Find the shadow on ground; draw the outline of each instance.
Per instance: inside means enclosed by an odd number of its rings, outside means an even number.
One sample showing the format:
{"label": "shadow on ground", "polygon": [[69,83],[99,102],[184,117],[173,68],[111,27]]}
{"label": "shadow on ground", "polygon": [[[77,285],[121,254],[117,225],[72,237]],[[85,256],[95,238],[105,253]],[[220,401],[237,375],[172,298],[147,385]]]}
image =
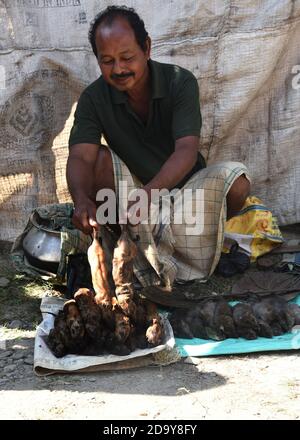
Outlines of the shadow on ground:
{"label": "shadow on ground", "polygon": [[[58,374],[49,376],[41,377],[35,375],[32,365],[27,365],[23,362],[19,362],[12,377],[6,377],[1,373],[0,380],[0,390],[16,390],[21,391],[36,390],[65,391],[87,393],[92,391],[97,392],[113,394],[141,394],[157,396],[175,396],[188,394],[222,386],[226,384],[227,378],[220,375],[214,372],[202,372],[197,366],[184,363],[182,360],[174,364],[166,366],[150,367],[146,367],[117,371],[90,373],[81,374],[77,373],[67,374]],[[16,350],[23,351],[25,358],[33,354],[34,341],[34,337],[12,339],[7,341],[6,351],[11,350],[13,354],[5,359],[10,365],[14,363],[12,357]]]}

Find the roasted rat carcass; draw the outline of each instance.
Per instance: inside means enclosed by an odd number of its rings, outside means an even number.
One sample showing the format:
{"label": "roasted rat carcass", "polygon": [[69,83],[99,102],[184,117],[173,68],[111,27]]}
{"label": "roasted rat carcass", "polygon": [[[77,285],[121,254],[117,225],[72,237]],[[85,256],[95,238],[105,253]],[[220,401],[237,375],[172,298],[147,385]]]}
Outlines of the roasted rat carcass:
{"label": "roasted rat carcass", "polygon": [[85,328],[82,317],[80,313],[80,311],[76,302],[74,299],[73,299],[64,303],[63,310],[65,317],[66,323],[70,331],[71,335],[73,339],[79,338],[83,338],[85,333]]}
{"label": "roasted rat carcass", "polygon": [[146,324],[147,322],[146,338],[150,346],[156,346],[161,344],[164,335],[164,331],[163,324],[158,312],[156,304],[146,300],[144,303],[146,311]]}
{"label": "roasted rat carcass", "polygon": [[59,358],[64,356],[69,353],[69,348],[72,344],[71,334],[65,320],[65,316],[62,310],[58,312],[58,313],[54,321],[54,327],[50,331],[47,340],[47,344],[55,356]]}
{"label": "roasted rat carcass", "polygon": [[65,303],[63,309],[59,311],[54,320],[54,328],[50,330],[47,341],[49,347],[56,357],[62,357],[69,353],[78,354],[82,353],[86,346],[87,338],[83,321],[78,308],[74,300],[70,300]]}
{"label": "roasted rat carcass", "polygon": [[[116,296],[112,294],[109,276],[106,264],[104,250],[97,236],[96,230],[93,231],[93,240],[88,250],[88,259],[91,271],[93,289],[81,288],[75,293],[74,300],[67,302],[57,320],[55,332],[50,335],[50,346],[52,341],[53,350],[60,356],[73,352],[89,355],[96,355],[105,352],[120,355],[126,355],[137,348],[145,348],[149,346],[156,346],[161,343],[164,333],[163,325],[155,304],[141,298],[134,293],[133,278],[133,260],[137,252],[136,246],[129,236],[126,227],[122,233],[115,249],[113,261],[113,274]],[[84,334],[85,347],[74,350],[71,339],[80,338]]]}
{"label": "roasted rat carcass", "polygon": [[129,317],[125,315],[121,312],[115,312],[115,338],[117,342],[121,343],[125,343],[129,336],[131,331],[131,325]]}
{"label": "roasted rat carcass", "polygon": [[124,226],[116,247],[114,249],[112,274],[115,285],[115,290],[117,297],[121,294],[129,294],[132,298],[134,293],[133,280],[133,261],[137,254],[137,246],[130,237],[129,233],[128,228]]}
{"label": "roasted rat carcass", "polygon": [[120,237],[114,250],[112,266],[112,274],[115,286],[115,291],[120,307],[124,313],[131,318],[136,319],[136,305],[134,301],[133,271],[133,261],[137,253],[137,247],[130,237],[128,229],[124,226]]}
{"label": "roasted rat carcass", "polygon": [[98,345],[103,345],[106,335],[104,329],[102,317],[101,308],[97,305],[95,301],[95,297],[94,293],[90,290],[86,288],[81,288],[75,293],[74,298],[79,309],[86,331],[88,335],[93,341],[97,341]]}
{"label": "roasted rat carcass", "polygon": [[88,259],[91,269],[93,287],[95,291],[95,300],[97,304],[107,303],[111,303],[112,296],[110,290],[109,280],[107,268],[105,260],[105,254],[103,249],[97,237],[97,232],[95,228],[93,230],[93,240],[87,251]]}
{"label": "roasted rat carcass", "polygon": [[162,341],[163,337],[163,328],[162,324],[161,319],[158,315],[157,317],[152,319],[152,324],[147,328],[146,333],[146,338],[150,346],[155,346],[159,345]]}
{"label": "roasted rat carcass", "polygon": [[87,252],[89,264],[90,264],[92,277],[92,282],[95,293],[94,302],[100,307],[102,311],[102,318],[106,326],[112,329],[114,326],[114,319],[112,299],[113,297],[110,287],[109,282],[108,272],[105,259],[105,254],[103,249],[97,237],[97,232],[95,228],[93,230],[93,240]]}

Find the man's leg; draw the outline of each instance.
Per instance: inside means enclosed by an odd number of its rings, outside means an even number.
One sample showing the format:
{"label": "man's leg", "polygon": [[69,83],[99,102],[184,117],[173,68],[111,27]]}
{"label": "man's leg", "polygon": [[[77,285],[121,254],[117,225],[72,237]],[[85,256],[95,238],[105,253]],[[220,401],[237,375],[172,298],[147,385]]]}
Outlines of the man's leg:
{"label": "man's leg", "polygon": [[250,192],[250,183],[248,179],[243,174],[235,180],[230,189],[227,195],[227,220],[228,220],[235,215],[241,210],[247,197],[249,196]]}

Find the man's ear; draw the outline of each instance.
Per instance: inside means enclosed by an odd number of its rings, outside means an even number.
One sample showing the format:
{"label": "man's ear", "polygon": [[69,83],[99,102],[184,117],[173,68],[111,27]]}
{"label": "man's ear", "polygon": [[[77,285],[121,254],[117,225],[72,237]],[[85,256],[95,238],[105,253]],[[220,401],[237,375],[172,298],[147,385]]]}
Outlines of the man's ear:
{"label": "man's ear", "polygon": [[148,36],[146,39],[146,50],[145,52],[147,56],[147,60],[148,59],[150,58],[151,48],[151,38]]}

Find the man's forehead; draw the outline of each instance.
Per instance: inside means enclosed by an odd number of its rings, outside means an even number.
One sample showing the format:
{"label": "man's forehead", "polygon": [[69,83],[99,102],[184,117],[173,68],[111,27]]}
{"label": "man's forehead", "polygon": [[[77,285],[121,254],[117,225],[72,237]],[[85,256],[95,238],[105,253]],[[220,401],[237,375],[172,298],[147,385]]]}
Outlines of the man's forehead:
{"label": "man's forehead", "polygon": [[96,33],[96,37],[106,40],[110,38],[126,38],[130,39],[131,38],[135,40],[135,35],[133,30],[127,20],[120,17],[116,17],[111,23],[105,22],[101,23],[98,27]]}

